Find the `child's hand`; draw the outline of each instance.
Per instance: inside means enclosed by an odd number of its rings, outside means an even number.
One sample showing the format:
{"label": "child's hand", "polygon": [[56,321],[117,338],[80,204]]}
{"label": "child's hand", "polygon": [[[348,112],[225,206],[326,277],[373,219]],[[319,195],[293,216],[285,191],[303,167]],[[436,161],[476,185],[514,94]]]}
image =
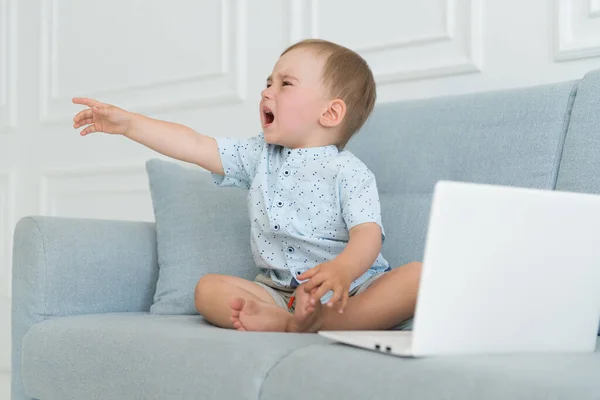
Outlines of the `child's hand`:
{"label": "child's hand", "polygon": [[325,294],[331,290],[335,293],[327,304],[328,307],[332,307],[340,302],[339,313],[343,313],[347,303],[348,299],[349,288],[352,280],[348,273],[347,268],[340,264],[334,261],[330,261],[318,265],[298,276],[299,281],[309,279],[304,285],[304,289],[307,293],[311,293],[311,304],[316,304]]}
{"label": "child's hand", "polygon": [[78,128],[85,125],[89,125],[80,134],[84,136],[90,133],[101,132],[112,134],[125,134],[129,128],[132,117],[131,113],[117,107],[99,102],[93,99],[81,98],[73,98],[73,103],[85,105],[91,108],[79,112],[74,118],[74,128]]}

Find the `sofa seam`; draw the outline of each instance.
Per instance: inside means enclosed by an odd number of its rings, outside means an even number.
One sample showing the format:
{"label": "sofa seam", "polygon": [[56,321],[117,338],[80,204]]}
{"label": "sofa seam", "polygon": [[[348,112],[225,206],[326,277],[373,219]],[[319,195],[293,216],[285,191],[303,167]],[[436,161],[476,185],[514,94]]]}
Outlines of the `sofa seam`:
{"label": "sofa seam", "polygon": [[262,382],[257,394],[257,400],[261,400],[264,385],[270,374],[272,370],[280,364],[280,363],[294,354],[304,349],[311,348],[309,347],[317,346],[317,343],[312,345],[294,349],[291,351],[285,354],[270,367],[265,373],[263,377]]}
{"label": "sofa seam", "polygon": [[567,107],[564,114],[561,134],[555,154],[554,161],[555,169],[550,177],[551,189],[556,190],[561,167],[562,160],[564,152],[564,148],[570,125],[573,108],[577,95],[579,82],[571,89],[567,103]]}
{"label": "sofa seam", "polygon": [[33,218],[29,217],[29,218],[33,223],[40,236],[41,241],[42,245],[43,256],[44,274],[44,309],[43,320],[46,320],[48,315],[47,304],[48,271],[47,262],[46,244],[41,230],[37,221]]}

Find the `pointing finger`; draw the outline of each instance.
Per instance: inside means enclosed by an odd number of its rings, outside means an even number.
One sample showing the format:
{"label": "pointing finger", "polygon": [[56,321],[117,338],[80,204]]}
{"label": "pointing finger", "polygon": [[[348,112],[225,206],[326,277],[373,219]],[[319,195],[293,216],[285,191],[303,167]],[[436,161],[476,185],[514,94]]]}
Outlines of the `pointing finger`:
{"label": "pointing finger", "polygon": [[97,107],[102,105],[102,103],[96,100],[87,98],[73,98],[72,101],[74,104],[78,104],[85,105],[89,107]]}

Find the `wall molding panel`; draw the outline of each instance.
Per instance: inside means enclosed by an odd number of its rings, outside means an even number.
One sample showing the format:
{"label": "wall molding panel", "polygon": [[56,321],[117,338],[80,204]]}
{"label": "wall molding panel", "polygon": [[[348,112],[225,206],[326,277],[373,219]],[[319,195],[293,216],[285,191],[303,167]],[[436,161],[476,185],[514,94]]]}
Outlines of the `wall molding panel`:
{"label": "wall molding panel", "polygon": [[40,214],[44,215],[56,216],[127,220],[138,220],[153,221],[153,216],[151,200],[146,170],[143,165],[124,165],[122,166],[106,166],[50,170],[43,173],[41,180]]}
{"label": "wall molding panel", "polygon": [[[373,68],[377,84],[383,84],[470,73],[481,72],[483,53],[482,45],[483,5],[481,0],[466,0],[462,1],[446,0],[444,4],[444,22],[432,32],[418,34],[397,38],[367,38],[365,43],[340,43],[351,48],[367,58]],[[321,35],[319,27],[321,16],[318,0],[288,0],[286,12],[290,15],[288,36],[290,44],[304,38],[315,37],[330,39]],[[422,57],[418,64],[410,64],[416,52]],[[366,3],[351,3],[358,5],[370,6]]]}
{"label": "wall molding panel", "polygon": [[[40,101],[41,121],[47,123],[71,121],[73,114],[71,98],[77,95],[100,98],[111,98],[128,109],[144,113],[163,111],[198,108],[243,102],[245,97],[246,81],[246,61],[247,45],[246,41],[247,17],[245,0],[220,0],[218,15],[210,19],[218,22],[218,37],[210,38],[219,43],[218,56],[218,69],[165,79],[157,79],[145,84],[139,85],[132,84],[104,90],[97,90],[91,93],[63,93],[59,76],[59,69],[68,62],[58,50],[59,26],[64,23],[61,19],[60,1],[56,0],[46,0],[42,2],[40,13],[42,36],[40,75],[41,85],[41,97]],[[85,58],[81,58],[82,63],[86,62]]]}
{"label": "wall molding panel", "polygon": [[17,77],[16,73],[17,69],[17,23],[16,0],[0,0],[0,134],[10,132],[16,127],[16,103]]}
{"label": "wall molding panel", "polygon": [[4,172],[0,172],[0,285],[0,296],[10,297],[11,276],[12,262],[12,231],[14,223],[14,219],[13,214],[14,210],[13,201],[14,192],[13,179],[9,173]]}
{"label": "wall molding panel", "polygon": [[554,52],[554,59],[557,61],[564,61],[597,57],[600,56],[600,0],[555,0],[554,5],[554,13],[555,17],[554,32],[555,41]]}

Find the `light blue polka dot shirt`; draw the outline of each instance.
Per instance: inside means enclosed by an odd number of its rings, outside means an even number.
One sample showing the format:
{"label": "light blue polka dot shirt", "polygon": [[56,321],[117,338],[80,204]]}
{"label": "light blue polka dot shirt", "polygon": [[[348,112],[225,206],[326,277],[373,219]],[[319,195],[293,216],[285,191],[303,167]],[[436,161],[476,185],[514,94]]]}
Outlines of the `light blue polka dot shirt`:
{"label": "light blue polka dot shirt", "polygon": [[[248,206],[251,224],[251,249],[256,265],[277,284],[286,287],[296,287],[299,283],[294,277],[319,264],[331,260],[342,252],[349,240],[349,229],[361,223],[374,222],[381,226],[383,241],[386,237],[381,222],[379,198],[374,174],[358,158],[348,151],[339,151],[335,145],[319,147],[292,149],[266,143],[262,134],[248,139],[216,138],[225,175],[213,174],[214,183],[221,186],[232,186],[249,189]],[[351,284],[350,291],[373,275],[390,269],[388,263],[380,253],[370,269]],[[331,292],[321,300],[326,303]]]}

